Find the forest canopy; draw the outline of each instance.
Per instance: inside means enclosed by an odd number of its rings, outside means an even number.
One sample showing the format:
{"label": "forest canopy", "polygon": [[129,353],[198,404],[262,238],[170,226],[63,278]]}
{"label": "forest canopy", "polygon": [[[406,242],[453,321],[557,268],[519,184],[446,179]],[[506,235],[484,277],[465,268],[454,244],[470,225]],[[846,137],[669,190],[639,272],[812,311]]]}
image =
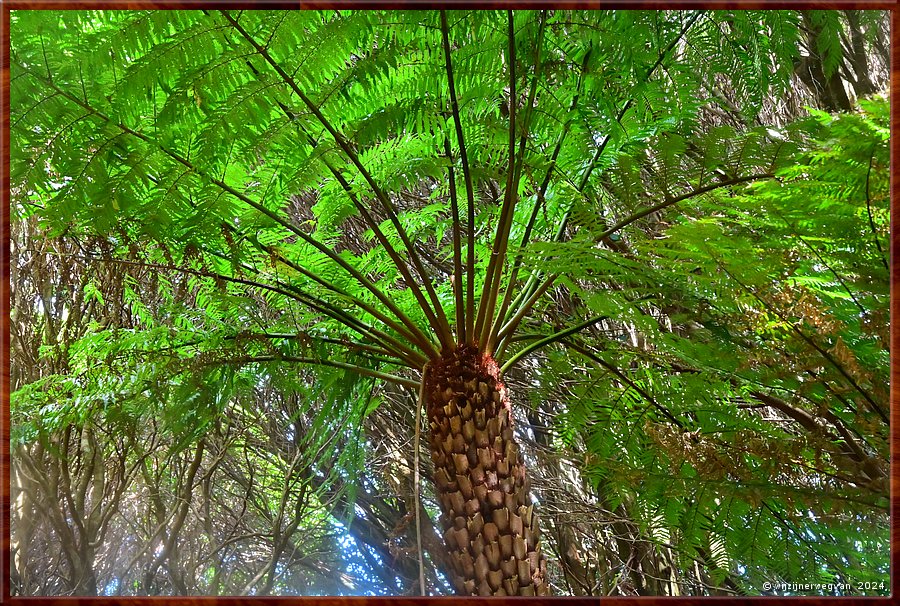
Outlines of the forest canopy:
{"label": "forest canopy", "polygon": [[11,238],[11,582],[13,595],[889,595],[889,20],[885,11],[545,11],[82,10],[10,12]]}

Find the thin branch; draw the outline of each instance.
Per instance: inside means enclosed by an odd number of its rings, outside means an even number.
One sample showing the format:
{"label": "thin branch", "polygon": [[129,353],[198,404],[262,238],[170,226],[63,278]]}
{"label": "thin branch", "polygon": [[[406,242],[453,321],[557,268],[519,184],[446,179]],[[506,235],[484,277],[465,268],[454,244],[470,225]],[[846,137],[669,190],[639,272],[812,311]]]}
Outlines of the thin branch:
{"label": "thin branch", "polygon": [[422,370],[422,378],[419,387],[415,418],[414,458],[414,498],[417,554],[420,592],[421,597],[427,595],[425,583],[423,555],[421,536],[422,528],[421,522],[420,473],[419,467],[422,418],[422,410],[425,405],[425,377],[428,370],[427,363]]}
{"label": "thin branch", "polygon": [[399,220],[396,207],[359,160],[358,156],[344,136],[335,128],[316,105],[299,87],[296,82],[271,56],[265,48],[255,41],[251,35],[226,11],[219,11],[231,25],[277,73],[281,78],[301,100],[337,143],[367,182],[377,198],[381,203],[398,233],[406,249],[410,259],[417,271],[432,303],[433,309],[426,305],[423,310],[444,347],[452,348],[452,332],[447,321],[446,316],[431,282],[430,276],[425,270],[405,230]]}
{"label": "thin branch", "polygon": [[190,496],[194,486],[194,480],[201,463],[205,444],[204,440],[200,439],[198,443],[194,457],[186,474],[185,481],[178,496],[179,504],[176,515],[164,544],[163,548],[146,572],[152,578],[162,563],[169,559],[175,549],[178,537],[187,518],[191,501]]}

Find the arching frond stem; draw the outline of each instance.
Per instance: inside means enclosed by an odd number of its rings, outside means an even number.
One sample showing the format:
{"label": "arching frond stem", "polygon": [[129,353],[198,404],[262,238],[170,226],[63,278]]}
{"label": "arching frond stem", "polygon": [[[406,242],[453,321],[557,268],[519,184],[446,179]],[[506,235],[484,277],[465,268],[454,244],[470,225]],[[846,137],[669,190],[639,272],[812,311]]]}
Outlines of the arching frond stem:
{"label": "arching frond stem", "polygon": [[[748,176],[738,177],[706,186],[667,200],[632,214],[595,236],[595,240],[599,242],[625,227],[646,216],[686,200],[718,189],[756,180],[775,178],[771,173],[758,173]],[[536,288],[531,296],[517,310],[514,316],[500,331],[499,338],[502,339],[513,331],[521,320],[530,310],[541,294],[547,290],[559,276],[559,273],[554,273],[548,277]]]}
{"label": "arching frond stem", "polygon": [[696,189],[681,195],[664,201],[636,212],[621,220],[596,236],[596,240],[602,240],[634,222],[653,213],[664,209],[681,202],[722,188],[765,179],[775,179],[774,175],[770,173],[757,173],[749,175],[741,176],[718,182]]}
{"label": "arching frond stem", "polygon": [[[351,314],[295,285],[277,280],[274,285],[282,289],[286,289],[295,295],[293,298],[316,310],[329,315],[329,310],[333,310],[331,317],[360,333],[360,328],[364,329],[380,342],[389,344],[394,347],[389,349],[389,354],[411,361],[420,361],[428,359],[421,354],[395,338],[363,322]],[[250,272],[260,273],[252,266],[241,263],[241,267]],[[387,318],[380,314],[375,317],[384,322]],[[225,260],[229,260],[225,255],[218,255]],[[396,329],[396,323],[392,323],[391,327]],[[398,352],[403,352],[406,356],[401,356]],[[221,279],[229,279],[221,275]],[[295,263],[288,266],[296,267]]]}
{"label": "arching frond stem", "polygon": [[559,275],[558,273],[552,276],[541,284],[532,292],[527,300],[516,308],[515,312],[508,322],[501,327],[498,333],[499,350],[505,349],[508,340],[513,334],[515,329],[518,325],[531,309],[536,302],[550,287]]}
{"label": "arching frond stem", "polygon": [[100,257],[100,261],[172,271],[202,277],[212,278],[219,281],[238,284],[271,291],[297,301],[337,321],[351,329],[380,343],[388,353],[410,364],[426,359],[416,352],[385,333],[369,325],[350,314],[328,302],[291,285],[280,283],[275,285],[242,278],[238,278],[208,271],[178,266]]}
{"label": "arching frond stem", "polygon": [[593,317],[583,322],[543,338],[527,346],[518,352],[508,360],[501,365],[501,372],[505,372],[516,364],[520,360],[526,356],[544,347],[553,343],[558,342],[605,319],[609,316],[602,315]]}
{"label": "arching frond stem", "polygon": [[[474,342],[475,337],[474,320],[475,316],[474,305],[475,245],[475,229],[474,190],[459,111],[457,94],[450,55],[449,32],[446,11],[441,10],[440,15],[442,38],[445,61],[445,69],[447,73],[451,112],[453,117],[467,197],[467,221],[468,225],[467,238],[466,289],[464,342],[470,343]],[[462,275],[457,278],[462,280]]]}
{"label": "arching frond stem", "polygon": [[[357,350],[367,352],[381,356],[389,356],[394,355],[382,348],[361,342],[314,335],[307,332],[290,333],[254,332],[238,332],[221,338],[225,341],[256,340],[260,339],[316,341],[344,346],[353,351]],[[154,350],[154,353],[202,344],[202,340],[194,340]],[[386,362],[403,364],[403,360],[391,360],[370,356],[374,359]]]}
{"label": "arching frond stem", "polygon": [[792,236],[796,238],[815,256],[819,263],[827,269],[832,274],[848,295],[851,300],[863,315],[867,313],[866,309],[860,302],[856,295],[839,272],[832,267],[815,246],[814,246],[805,238],[800,233],[793,223],[779,212],[770,210],[770,212],[782,220],[788,227]]}
{"label": "arching frond stem", "polygon": [[[519,143],[518,155],[511,185],[507,190],[509,205],[506,222],[502,224],[503,232],[498,234],[499,253],[489,296],[489,308],[486,314],[486,331],[483,337],[485,351],[491,353],[496,345],[498,329],[504,318],[509,301],[512,284],[515,278],[511,274],[503,304],[494,318],[494,312],[501,286],[502,271],[505,264],[515,207],[518,201],[518,187],[524,162],[526,147],[538,84],[542,70],[542,56],[543,38],[546,19],[546,11],[541,11],[534,57],[534,72],[525,108],[525,113]],[[510,28],[512,23],[510,11]]]}
{"label": "arching frond stem", "polygon": [[518,100],[517,89],[515,35],[512,11],[507,10],[508,39],[507,62],[509,71],[508,136],[508,163],[505,193],[482,289],[475,326],[475,330],[480,350],[484,351],[487,343],[487,333],[491,324],[495,302],[491,297],[495,275],[498,271],[502,271],[502,260],[500,249],[505,242],[501,242],[508,218],[517,197],[515,175],[516,162],[515,145],[516,121]]}
{"label": "arching frond stem", "polygon": [[[392,259],[422,308],[426,309],[428,305],[403,260],[389,242],[377,222],[355,195],[350,185],[339,171],[334,167],[323,157],[322,161],[342,187],[349,198],[371,228],[376,238]],[[438,353],[429,339],[404,313],[400,319],[413,331],[409,338],[418,344],[429,357],[437,357]]]}
{"label": "arching frond stem", "polygon": [[[366,302],[302,266],[284,256],[276,247],[262,244],[254,234],[243,234],[232,225],[225,223],[224,227],[231,233],[238,236],[242,236],[259,250],[276,259],[297,272],[351,302],[362,310],[370,314],[411,342],[415,343],[428,355],[432,357],[438,355],[432,344],[416,325],[404,314],[400,313],[400,320],[407,324],[405,328],[388,316]],[[232,259],[221,253],[205,249],[209,253],[228,261]],[[250,272],[259,273],[255,267],[245,266]]]}
{"label": "arching frond stem", "polygon": [[866,401],[870,409],[880,417],[885,424],[889,424],[889,419],[887,414],[868,392],[856,380],[835,357],[798,327],[797,322],[792,322],[781,313],[778,309],[767,302],[753,289],[746,285],[730,271],[714,256],[710,256],[716,260],[719,268],[747,292],[768,309],[772,311],[784,322],[805,342],[828,362]]}
{"label": "arching frond stem", "polygon": [[356,153],[342,134],[334,127],[317,106],[300,88],[296,82],[271,56],[266,49],[255,40],[228,12],[223,10],[221,13],[231,25],[277,73],[329,133],[364,178],[387,213],[406,249],[410,260],[418,273],[434,308],[424,305],[422,309],[444,348],[452,348],[452,333],[445,314],[432,284],[430,275],[426,272],[405,230],[399,220],[396,208],[389,198],[362,164]]}
{"label": "arching frond stem", "polygon": [[873,239],[876,247],[879,253],[880,260],[885,269],[890,272],[889,265],[882,248],[877,230],[874,221],[871,205],[871,197],[870,186],[872,166],[874,161],[876,148],[874,145],[868,162],[865,185],[866,206],[869,224]]}
{"label": "arching frond stem", "polygon": [[[379,225],[355,194],[350,185],[337,168],[335,168],[324,156],[319,159],[331,172],[355,207],[372,230],[379,242],[389,255],[422,308],[427,310],[428,306],[420,289],[411,274],[407,265],[387,239]],[[416,344],[431,358],[437,357],[438,353],[431,341],[407,315],[401,311],[397,316],[409,329],[410,335],[403,330],[399,331]],[[311,147],[316,148],[318,143],[311,135],[305,134]]]}
{"label": "arching frond stem", "polygon": [[223,190],[282,226],[301,239],[314,247],[340,266],[360,284],[375,295],[386,307],[400,319],[405,315],[394,302],[370,280],[334,251],[326,246],[274,212],[219,179],[209,176],[180,154],[166,147],[154,139],[125,125],[115,121],[79,98],[57,87],[23,66],[17,66],[42,84],[58,92],[62,96],[79,106],[98,118],[158,149],[166,155],[207,181]]}
{"label": "arching frond stem", "polygon": [[360,375],[375,378],[406,387],[415,388],[419,387],[419,382],[396,375],[349,363],[332,360],[307,357],[268,355],[264,356],[251,356],[221,360],[215,363],[236,364],[240,365],[261,362],[289,362],[332,367],[351,371]]}
{"label": "arching frond stem", "polygon": [[598,365],[613,373],[623,383],[633,389],[646,401],[676,426],[683,429],[684,425],[665,407],[638,385],[619,369],[602,358],[579,344],[567,339],[562,339],[562,343],[586,357]]}
{"label": "arching frond stem", "polygon": [[[362,310],[368,313],[405,338],[422,346],[431,347],[430,341],[424,340],[420,342],[402,326],[388,316],[362,300],[334,284],[325,280],[278,252],[275,247],[261,244],[255,236],[247,235],[247,240],[261,251],[271,255],[292,269],[322,285],[329,290],[351,302]],[[227,256],[211,251],[207,251],[226,260],[230,260]],[[408,348],[404,349],[412,355],[420,356],[414,350]],[[259,274],[255,267],[243,266],[249,270]],[[434,349],[422,349],[427,354],[433,353]]]}
{"label": "arching frond stem", "polygon": [[[644,75],[640,83],[648,82],[655,72],[662,64],[665,59],[704,13],[703,11],[695,11],[678,33],[658,55],[657,59]],[[603,154],[610,140],[610,135],[606,133],[582,175],[576,188],[579,193],[584,191],[592,173]],[[539,273],[534,271],[529,277],[522,291],[512,304],[512,308],[516,308],[522,301],[531,297],[538,287]],[[561,219],[553,241],[560,241],[565,233],[572,210],[568,209]],[[634,99],[630,97],[616,115],[616,122],[620,123],[628,110],[633,105]],[[585,57],[585,68],[587,59]]]}
{"label": "arching frond stem", "polygon": [[[544,206],[546,193],[556,167],[556,163],[563,144],[571,127],[572,119],[570,118],[564,123],[562,131],[558,137],[549,161],[547,170],[536,195],[536,200],[519,245],[519,250],[515,257],[508,282],[507,288],[498,318],[506,318],[510,306],[525,248],[528,244],[540,210]],[[584,80],[584,77],[592,50],[589,49],[584,58],[573,98],[569,107],[570,114],[577,106]],[[523,289],[512,304],[515,308],[527,290]]]}
{"label": "arching frond stem", "polygon": [[455,318],[458,342],[462,344],[467,342],[467,338],[465,317],[464,288],[462,275],[461,242],[459,208],[452,154],[449,139],[444,138],[444,152],[449,161],[448,168],[448,179],[451,209],[453,252],[454,273],[453,286],[456,308]]}

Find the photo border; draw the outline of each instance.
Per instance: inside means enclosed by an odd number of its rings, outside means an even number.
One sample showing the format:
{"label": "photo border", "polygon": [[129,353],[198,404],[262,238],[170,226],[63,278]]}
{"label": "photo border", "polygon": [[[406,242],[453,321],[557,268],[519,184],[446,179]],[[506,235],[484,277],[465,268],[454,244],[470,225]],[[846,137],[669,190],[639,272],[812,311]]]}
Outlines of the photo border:
{"label": "photo border", "polygon": [[663,604],[673,606],[690,604],[732,602],[769,605],[785,602],[807,606],[820,605],[890,604],[894,595],[900,595],[900,575],[895,574],[900,562],[900,505],[897,496],[900,467],[897,462],[900,457],[900,365],[896,356],[890,356],[890,533],[891,555],[890,596],[830,597],[826,596],[680,597],[502,597],[281,596],[101,596],[97,597],[41,596],[10,596],[10,399],[10,63],[10,12],[14,10],[154,9],[181,10],[221,7],[239,9],[407,9],[606,9],[658,10],[719,9],[794,9],[829,10],[856,9],[889,11],[891,32],[890,131],[891,178],[890,183],[890,344],[893,352],[900,352],[900,272],[896,260],[900,254],[897,220],[900,212],[900,105],[896,102],[900,97],[900,3],[896,0],[850,1],[680,0],[671,2],[655,0],[582,1],[500,0],[491,1],[363,0],[327,1],[321,0],[294,2],[275,0],[242,1],[214,0],[143,0],[131,2],[119,0],[0,0],[0,128],[0,149],[2,156],[0,171],[0,337],[0,506],[0,602],[18,605],[78,606],[92,604],[218,606],[245,604],[273,606],[294,603],[306,605],[381,606],[432,603],[485,606],[506,600],[521,605],[554,602],[577,606],[600,603],[615,606]]}

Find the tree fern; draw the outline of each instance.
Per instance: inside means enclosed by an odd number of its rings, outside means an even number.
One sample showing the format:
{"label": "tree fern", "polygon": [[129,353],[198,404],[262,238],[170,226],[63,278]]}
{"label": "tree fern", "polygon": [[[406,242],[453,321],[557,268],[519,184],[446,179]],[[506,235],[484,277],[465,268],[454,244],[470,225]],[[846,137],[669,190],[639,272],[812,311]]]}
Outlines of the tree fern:
{"label": "tree fern", "polygon": [[[536,454],[518,454],[539,427],[512,425],[511,385],[527,384],[533,410],[555,418],[546,444],[580,461],[564,468],[615,527],[585,541],[616,572],[594,587],[640,592],[662,591],[607,545],[641,545],[637,562],[661,576],[665,560],[678,567],[666,589],[757,593],[763,578],[847,580],[860,560],[883,572],[878,541],[856,541],[844,526],[883,530],[886,460],[887,122],[884,99],[869,100],[854,114],[836,116],[810,108],[808,120],[766,122],[775,99],[791,92],[796,63],[815,61],[827,80],[846,72],[840,31],[855,17],[827,11],[198,11],[17,11],[11,16],[11,175],[16,221],[40,221],[40,239],[73,243],[64,254],[93,269],[73,292],[92,319],[61,346],[47,306],[61,300],[33,279],[47,324],[42,353],[50,371],[14,392],[13,416],[20,445],[104,423],[128,424],[134,436],[149,417],[165,453],[129,454],[148,491],[158,490],[166,461],[183,469],[157,510],[184,511],[200,465],[225,469],[228,489],[250,493],[257,521],[273,538],[272,567],[238,574],[240,589],[272,591],[279,558],[300,522],[286,521],[287,501],[314,508],[340,502],[343,523],[355,520],[354,491],[365,488],[362,428],[382,412],[383,400],[420,386],[427,412],[436,511],[445,549],[429,552],[457,593],[543,595],[554,582],[543,560],[525,466],[548,465]],[[254,408],[279,411],[297,443],[265,425],[233,439],[221,423],[232,414],[240,427],[262,422]],[[173,551],[180,524],[159,523],[173,591],[185,592]],[[245,454],[252,478],[227,459],[231,447]],[[152,588],[163,560],[144,564]],[[84,559],[70,550],[65,553],[74,575]],[[863,14],[858,34],[881,27]],[[95,309],[113,320],[102,330]]]}

